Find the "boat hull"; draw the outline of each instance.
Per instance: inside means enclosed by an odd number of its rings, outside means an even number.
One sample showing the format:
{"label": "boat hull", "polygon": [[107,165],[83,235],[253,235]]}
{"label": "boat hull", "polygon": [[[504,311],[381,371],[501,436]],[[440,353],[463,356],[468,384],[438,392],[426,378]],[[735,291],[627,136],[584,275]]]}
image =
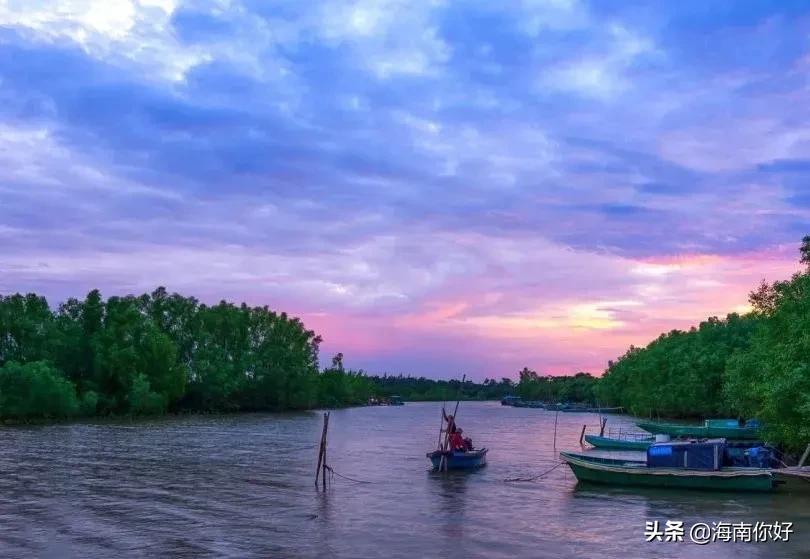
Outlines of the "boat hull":
{"label": "boat hull", "polygon": [[740,428],[716,427],[701,425],[686,425],[652,422],[638,422],[636,425],[640,428],[652,434],[666,434],[675,437],[712,438],[724,438],[734,440],[754,440],[760,438],[759,430],[751,428]]}
{"label": "boat hull", "polygon": [[777,481],[779,490],[785,492],[793,492],[810,493],[810,467],[786,467],[772,470],[774,476]]}
{"label": "boat hull", "polygon": [[486,465],[486,457],[488,449],[484,448],[468,452],[461,452],[449,451],[445,452],[439,451],[434,451],[426,455],[431,462],[433,469],[438,470],[441,465],[441,459],[443,455],[447,457],[447,470],[467,470],[480,468]]}
{"label": "boat hull", "polygon": [[578,481],[617,486],[625,486],[724,491],[770,492],[775,488],[774,478],[768,469],[744,468],[729,469],[717,471],[689,470],[670,468],[649,468],[642,462],[590,458],[568,453],[561,453],[561,458],[567,462]]}
{"label": "boat hull", "polygon": [[594,435],[585,435],[584,440],[596,448],[615,450],[631,450],[644,451],[655,441],[651,438],[648,440],[641,440],[635,441],[616,439]]}

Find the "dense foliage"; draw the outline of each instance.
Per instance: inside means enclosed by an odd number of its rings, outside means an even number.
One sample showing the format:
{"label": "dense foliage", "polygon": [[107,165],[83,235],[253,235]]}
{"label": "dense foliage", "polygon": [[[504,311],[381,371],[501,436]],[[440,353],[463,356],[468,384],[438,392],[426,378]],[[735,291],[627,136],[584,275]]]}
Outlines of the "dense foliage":
{"label": "dense foliage", "polygon": [[541,401],[554,403],[561,402],[572,402],[592,404],[598,403],[595,393],[596,378],[587,373],[581,372],[571,376],[541,376],[525,367],[519,374],[519,382],[516,386],[515,394],[526,400]]}
{"label": "dense foliage", "polygon": [[711,417],[730,413],[730,407],[721,396],[727,362],[734,353],[747,348],[758,320],[754,317],[731,314],[723,320],[713,317],[686,332],[677,330],[663,334],[644,348],[632,347],[615,362],[611,362],[597,389],[597,395],[601,401],[623,406],[633,413],[640,415],[683,416],[700,416]]}
{"label": "dense foliage", "polygon": [[[62,417],[78,414],[150,414],[181,410],[216,411],[308,408],[323,403],[354,403],[365,397],[365,393],[355,394],[353,374],[318,370],[319,337],[297,320],[262,307],[237,306],[224,301],[211,307],[161,288],[149,295],[112,297],[104,301],[98,291],[91,291],[84,300],[70,299],[53,312],[44,298],[29,294],[0,297],[0,415],[13,418]],[[335,377],[341,380],[339,389],[335,385]]]}
{"label": "dense foliage", "polygon": [[399,376],[371,376],[344,368],[342,353],[335,356],[328,367],[319,371],[319,337],[297,319],[259,307],[238,306],[224,302],[210,306],[159,288],[149,295],[102,298],[98,291],[91,291],[84,300],[69,299],[53,311],[44,298],[32,294],[0,296],[0,417],[9,419],[60,418],[79,415],[158,414],[170,411],[224,411],[301,409],[364,404],[372,397],[399,395],[406,400],[497,399],[513,389],[511,380],[460,383]]}
{"label": "dense foliage", "polygon": [[801,262],[809,267],[789,280],[763,284],[749,295],[753,311],[745,316],[733,314],[722,320],[711,318],[686,332],[675,331],[662,335],[644,348],[632,348],[615,362],[611,362],[595,393],[604,402],[624,406],[636,414],[670,416],[724,416],[755,417],[764,422],[768,438],[792,448],[803,448],[810,440],[810,236],[804,238],[801,248]]}
{"label": "dense foliage", "polygon": [[503,378],[499,381],[492,379],[485,379],[481,384],[466,380],[434,380],[423,377],[399,376],[386,375],[369,377],[376,389],[376,394],[385,397],[397,395],[406,400],[415,401],[437,401],[452,400],[458,398],[465,400],[490,400],[499,399],[508,394],[514,393],[516,386],[510,378]]}

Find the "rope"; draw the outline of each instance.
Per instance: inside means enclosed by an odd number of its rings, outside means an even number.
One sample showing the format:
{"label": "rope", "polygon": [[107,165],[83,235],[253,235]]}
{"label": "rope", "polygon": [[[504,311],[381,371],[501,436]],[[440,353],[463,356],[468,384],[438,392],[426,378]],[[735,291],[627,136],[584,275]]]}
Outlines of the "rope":
{"label": "rope", "polygon": [[333,475],[331,476],[336,476],[352,482],[364,484],[370,484],[374,482],[360,480],[356,479],[345,476],[333,470],[332,466],[325,465],[326,469]]}
{"label": "rope", "polygon": [[510,478],[503,480],[506,482],[532,482],[548,474],[560,466],[567,462],[561,461],[551,468],[535,476],[526,478]]}

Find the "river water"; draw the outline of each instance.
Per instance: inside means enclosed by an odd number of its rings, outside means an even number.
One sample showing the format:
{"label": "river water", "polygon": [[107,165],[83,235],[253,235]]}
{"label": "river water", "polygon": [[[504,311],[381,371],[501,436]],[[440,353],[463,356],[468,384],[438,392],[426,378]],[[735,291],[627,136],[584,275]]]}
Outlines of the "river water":
{"label": "river water", "polygon": [[[322,418],[320,413],[201,416],[121,423],[103,422],[0,429],[0,557],[302,557],[487,557],[714,558],[810,558],[810,496],[710,493],[580,486],[565,465],[532,482],[505,483],[506,478],[535,476],[556,466],[560,449],[578,450],[582,424],[598,429],[597,415],[502,407],[496,403],[462,403],[457,420],[476,445],[490,448],[488,467],[472,473],[429,474],[425,453],[437,444],[440,403],[410,403],[404,406],[359,408],[331,411],[328,461],[337,473],[368,483],[357,483],[336,477],[325,494],[313,485]],[[696,522],[794,522],[789,542],[711,544],[644,542],[645,521],[683,521],[687,528]],[[608,428],[630,427],[629,417],[610,415]],[[555,415],[558,423],[555,449]]]}

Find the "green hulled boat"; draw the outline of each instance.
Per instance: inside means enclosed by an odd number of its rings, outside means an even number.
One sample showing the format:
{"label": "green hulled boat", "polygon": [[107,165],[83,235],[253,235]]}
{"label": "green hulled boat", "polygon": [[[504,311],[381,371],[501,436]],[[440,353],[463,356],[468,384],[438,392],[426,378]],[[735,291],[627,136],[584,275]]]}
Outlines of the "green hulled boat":
{"label": "green hulled boat", "polygon": [[721,438],[743,440],[751,440],[760,438],[758,422],[750,421],[741,427],[736,419],[711,419],[705,421],[703,425],[691,425],[667,423],[650,421],[643,421],[636,423],[638,427],[652,434],[665,434],[675,437],[714,438]]}
{"label": "green hulled boat", "polygon": [[755,468],[725,468],[717,470],[690,469],[674,467],[649,467],[645,461],[638,461],[606,458],[563,452],[559,455],[570,467],[578,481],[621,486],[631,486],[728,491],[754,491],[763,492],[772,491],[775,487],[774,477],[769,469]]}
{"label": "green hulled boat", "polygon": [[641,437],[634,439],[619,439],[594,435],[585,435],[584,440],[596,448],[614,450],[632,450],[645,451],[654,441],[654,437]]}

